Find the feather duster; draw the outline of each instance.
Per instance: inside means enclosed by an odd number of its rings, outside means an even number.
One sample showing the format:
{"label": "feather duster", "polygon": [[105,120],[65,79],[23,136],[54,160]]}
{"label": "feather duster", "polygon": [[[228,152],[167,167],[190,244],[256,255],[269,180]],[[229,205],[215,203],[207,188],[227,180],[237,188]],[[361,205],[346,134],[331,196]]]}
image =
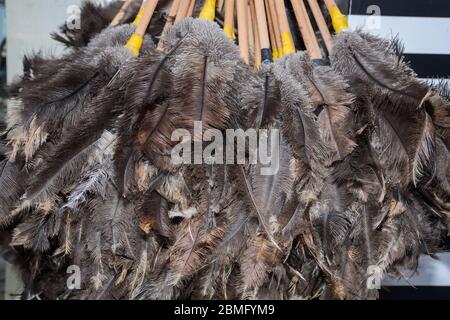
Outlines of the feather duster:
{"label": "feather duster", "polygon": [[[4,255],[21,268],[25,285],[24,298],[76,299],[375,299],[379,293],[369,285],[375,274],[401,276],[416,269],[419,255],[439,252],[442,238],[448,233],[447,220],[449,197],[449,150],[448,96],[444,88],[432,88],[418,80],[403,59],[398,44],[357,32],[344,32],[336,37],[330,66],[316,64],[304,53],[284,57],[256,72],[241,61],[238,48],[227,39],[216,24],[203,20],[186,19],[176,23],[160,38],[162,50],[154,49],[148,37],[141,57],[133,58],[123,45],[134,30],[129,24],[108,29],[101,22],[84,35],[70,35],[78,51],[56,59],[46,59],[38,55],[24,60],[24,77],[11,88],[12,104],[8,111],[7,130],[0,143],[0,246]],[[256,150],[246,149],[243,155],[245,163],[225,164],[213,162],[173,163],[170,155],[178,141],[171,141],[175,129],[181,129],[192,138],[185,145],[209,147],[202,137],[213,129],[222,135],[229,129],[256,129],[268,137],[266,146],[277,170],[264,176],[264,163],[250,161]],[[66,285],[67,267],[75,265],[81,267],[81,290],[71,290]],[[92,38],[93,30],[101,32]]]}
{"label": "feather duster", "polygon": [[[111,29],[107,29],[96,38],[92,39],[92,44],[82,53],[77,55],[77,59],[70,62],[57,76],[61,77],[60,87],[68,88],[65,80],[77,87],[58,99],[48,100],[37,105],[33,103],[33,108],[25,122],[25,130],[32,134],[28,140],[36,137],[32,133],[36,130],[42,135],[51,133],[51,137],[47,136],[48,143],[34,156],[34,162],[41,161],[48,162],[48,166],[42,165],[35,169],[31,167],[34,177],[28,188],[26,197],[31,201],[35,198],[51,184],[61,171],[69,165],[72,161],[76,161],[77,156],[98,139],[102,133],[96,124],[101,118],[106,130],[111,115],[105,113],[112,113],[114,108],[105,109],[103,104],[113,100],[104,100],[103,96],[111,89],[108,83],[117,78],[117,72],[122,70],[123,65],[131,57],[128,49],[119,45],[133,34],[134,28],[128,24]],[[87,74],[78,81],[74,81],[70,78],[74,73],[74,69],[81,66],[86,65]],[[57,83],[58,78],[53,77],[48,84],[48,88],[42,89],[47,91],[58,90]],[[77,136],[80,142],[73,146],[73,134]],[[99,130],[91,137],[90,127]],[[51,143],[52,139],[59,138],[57,143]],[[27,143],[35,146],[36,143],[27,141]],[[64,132],[52,131],[59,128]],[[81,117],[74,117],[81,113]],[[119,93],[115,89],[113,93]]]}
{"label": "feather duster", "polygon": [[[356,129],[360,136],[357,151],[335,171],[335,177],[341,180],[345,176],[348,183],[351,174],[362,170],[367,173],[359,183],[352,188],[360,194],[362,208],[367,216],[365,224],[361,226],[367,247],[364,253],[366,258],[358,258],[359,265],[375,265],[384,272],[401,269],[414,269],[419,253],[429,254],[437,251],[445,229],[442,212],[434,206],[427,204],[427,209],[417,207],[423,190],[439,157],[435,146],[438,139],[431,111],[440,99],[429,87],[416,79],[414,73],[403,60],[400,48],[396,42],[389,42],[365,34],[348,32],[341,35],[336,39],[332,56],[332,67],[349,81],[351,91],[357,98],[353,106],[356,113]],[[428,234],[433,229],[437,231],[435,242]],[[344,172],[339,171],[349,164],[348,160],[354,163]],[[403,239],[408,239],[411,247],[407,247]],[[415,252],[415,258],[411,258],[411,252]]]}
{"label": "feather duster", "polygon": [[380,157],[384,167],[391,170],[390,175],[394,177],[394,171],[400,174],[399,180],[403,179],[403,185],[413,182],[417,186],[420,181],[426,173],[434,152],[435,129],[427,105],[432,94],[430,88],[416,79],[414,73],[403,60],[400,47],[395,42],[391,43],[365,34],[353,33],[344,33],[336,39],[333,53],[331,57],[333,67],[347,78],[358,97],[364,97],[362,90],[366,92],[367,101],[366,105],[369,109],[364,112],[372,114],[376,122],[375,127],[378,132],[374,132],[372,144],[381,151]]}
{"label": "feather duster", "polygon": [[[21,173],[30,177],[21,201],[14,204],[18,208],[13,212],[26,214],[24,219],[15,228],[11,244],[40,252],[55,251],[57,255],[63,254],[63,259],[71,250],[72,246],[71,235],[81,233],[82,225],[72,230],[73,219],[70,212],[75,209],[81,210],[86,209],[82,204],[89,201],[88,195],[113,179],[108,172],[98,172],[95,153],[101,154],[112,145],[115,140],[106,129],[111,128],[114,121],[105,123],[105,129],[99,129],[95,122],[101,118],[106,121],[105,112],[113,112],[112,103],[118,102],[111,96],[122,91],[113,86],[114,80],[120,82],[124,65],[131,57],[130,51],[123,46],[134,31],[134,27],[130,25],[124,25],[113,28],[108,28],[93,39],[87,47],[56,61],[61,64],[60,70],[49,70],[47,63],[53,62],[37,57],[31,60],[25,59],[25,74],[20,82],[13,86],[13,97],[17,107],[11,108],[8,123],[8,131],[9,143],[14,146],[6,165],[24,158],[24,163],[21,167]],[[61,236],[64,242],[55,248],[50,240]],[[143,50],[147,50],[152,46],[152,42],[148,37],[144,42]],[[79,143],[75,144],[70,137],[75,134],[80,138]],[[95,170],[97,174],[88,181],[86,175]],[[67,197],[71,200],[66,205],[64,201]],[[7,174],[5,173],[4,179],[10,179]],[[76,186],[81,183],[86,183],[81,187]],[[99,131],[91,133],[92,128]]]}

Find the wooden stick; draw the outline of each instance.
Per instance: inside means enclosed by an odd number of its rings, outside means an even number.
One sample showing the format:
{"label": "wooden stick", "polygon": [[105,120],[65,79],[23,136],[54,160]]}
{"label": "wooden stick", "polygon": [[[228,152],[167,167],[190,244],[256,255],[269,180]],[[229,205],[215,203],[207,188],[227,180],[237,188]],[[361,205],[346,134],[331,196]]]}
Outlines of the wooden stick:
{"label": "wooden stick", "polygon": [[333,6],[337,6],[336,2],[333,0],[324,0],[324,2],[328,10],[330,10]]}
{"label": "wooden stick", "polygon": [[165,33],[170,26],[172,26],[176,18],[177,13],[180,5],[180,2],[183,0],[174,0],[171,7],[169,12],[167,18],[162,34],[166,34]]}
{"label": "wooden stick", "polygon": [[122,6],[121,7],[119,11],[114,18],[110,24],[111,28],[112,27],[119,25],[122,21],[127,11],[130,7],[134,0],[126,0]]}
{"label": "wooden stick", "polygon": [[278,18],[278,17],[274,0],[267,0],[267,1],[269,5],[269,10],[272,17],[273,24],[274,28],[276,43],[276,49],[278,53],[278,57],[282,57],[284,55],[280,29]]}
{"label": "wooden stick", "polygon": [[300,31],[307,50],[309,54],[312,59],[323,59],[322,54],[317,40],[310,20],[303,0],[291,0],[291,1]]}
{"label": "wooden stick", "polygon": [[253,25],[252,21],[251,4],[252,0],[248,0],[247,15],[247,21],[249,37],[249,51],[250,57],[254,58],[253,59],[252,63],[255,64],[256,50],[255,45],[255,41]]}
{"label": "wooden stick", "polygon": [[239,45],[241,56],[245,63],[249,64],[249,49],[248,28],[248,24],[247,20],[248,16],[247,12],[248,8],[248,0],[238,0],[237,3],[238,30],[239,36]]}
{"label": "wooden stick", "polygon": [[335,32],[339,33],[343,30],[348,29],[348,20],[346,16],[342,14],[342,13],[334,0],[324,0],[326,6],[329,12]]}
{"label": "wooden stick", "polygon": [[178,9],[177,15],[175,21],[176,22],[187,17],[188,16],[188,12],[191,5],[191,2],[188,0],[182,0]]}
{"label": "wooden stick", "polygon": [[229,38],[233,40],[236,38],[234,30],[234,12],[235,0],[225,0],[224,9],[225,13],[224,16],[224,31],[225,33],[228,37]]}
{"label": "wooden stick", "polygon": [[[180,4],[182,0],[174,0],[171,7],[167,17],[167,19],[162,32],[162,35],[164,35],[167,31],[173,24],[175,21],[179,7]],[[163,50],[163,45],[161,40],[158,44],[157,49],[161,51]]]}
{"label": "wooden stick", "polygon": [[278,59],[279,55],[278,57],[277,45],[275,37],[274,27],[271,14],[270,15],[269,7],[267,1],[268,0],[265,0],[266,10],[266,14],[268,22],[269,34],[270,42],[272,50],[272,60],[274,60]]}
{"label": "wooden stick", "polygon": [[332,43],[332,37],[327,25],[326,21],[324,17],[321,9],[317,1],[318,0],[308,0],[309,5],[319,29],[323,39],[326,47],[329,53],[331,51]]}
{"label": "wooden stick", "polygon": [[142,17],[139,22],[134,33],[130,38],[126,46],[136,56],[138,56],[143,43],[145,33],[149,25],[159,0],[147,0],[141,8],[142,13]]}
{"label": "wooden stick", "polygon": [[136,34],[142,37],[144,37],[144,36],[149,25],[152,17],[155,11],[156,7],[158,3],[158,0],[147,0],[145,3],[144,8],[144,12],[143,12],[141,21],[139,23],[136,28],[135,33]]}
{"label": "wooden stick", "polygon": [[260,34],[258,25],[255,0],[250,0],[250,9],[252,26],[254,41],[254,46],[255,66],[258,70],[261,65],[262,59],[261,51],[261,47]]}
{"label": "wooden stick", "polygon": [[255,14],[257,22],[258,38],[259,38],[261,53],[261,59],[263,63],[270,63],[272,59],[271,60],[270,44],[269,33],[267,24],[267,20],[265,7],[264,0],[254,0],[254,4],[253,8],[255,9]]}
{"label": "wooden stick", "polygon": [[[191,17],[193,16],[196,2],[196,0],[191,0],[190,6],[188,10],[187,17]],[[183,0],[185,1],[187,0]]]}
{"label": "wooden stick", "polygon": [[218,0],[217,5],[217,10],[218,12],[222,12],[224,7],[225,0]]}
{"label": "wooden stick", "polygon": [[294,44],[286,11],[284,0],[275,0],[275,5],[279,23],[283,50],[283,55],[295,54],[296,50]]}

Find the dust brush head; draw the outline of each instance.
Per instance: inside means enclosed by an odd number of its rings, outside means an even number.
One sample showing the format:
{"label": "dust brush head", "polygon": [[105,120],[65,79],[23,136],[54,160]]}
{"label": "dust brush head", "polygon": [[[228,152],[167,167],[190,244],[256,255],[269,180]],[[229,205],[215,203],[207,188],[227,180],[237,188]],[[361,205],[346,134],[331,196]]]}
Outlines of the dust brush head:
{"label": "dust brush head", "polygon": [[0,210],[0,230],[9,229],[14,222],[15,217],[10,213],[15,209],[26,186],[27,175],[22,172],[23,162],[23,158],[18,158],[13,162],[9,160],[12,149],[4,138],[3,135],[0,142],[0,198],[1,209]]}
{"label": "dust brush head", "polygon": [[414,72],[405,61],[403,55],[403,48],[398,40],[389,41],[366,33],[346,31],[338,34],[334,39],[333,48],[330,58],[332,67],[340,73],[353,84],[360,79],[363,85],[369,86],[369,92],[365,94],[381,92],[391,94],[395,94],[404,99],[410,99],[419,105],[428,98],[428,93],[429,89],[418,80]]}
{"label": "dust brush head", "polygon": [[203,131],[212,128],[221,130],[229,127],[232,115],[236,110],[237,101],[233,100],[234,88],[239,72],[248,72],[247,68],[240,61],[237,48],[232,42],[227,39],[218,25],[206,20],[189,18],[175,24],[167,33],[161,41],[165,49],[169,51],[181,41],[182,43],[174,56],[168,62],[174,75],[172,83],[173,94],[170,98],[179,110],[183,109],[186,116],[191,117],[188,121],[189,130],[192,130],[194,121],[202,121]]}
{"label": "dust brush head", "polygon": [[[64,73],[57,73],[61,78],[60,82],[50,84],[47,90],[57,91],[58,87],[62,88],[58,93],[70,86],[75,88],[57,100],[58,104],[48,103],[38,108],[32,115],[35,119],[38,115],[42,120],[37,122],[38,126],[48,125],[46,120],[51,118],[57,128],[63,128],[64,134],[61,139],[42,154],[44,158],[49,160],[54,156],[54,162],[45,168],[41,167],[37,170],[44,175],[51,174],[45,178],[36,173],[41,178],[36,178],[36,190],[41,189],[38,185],[45,186],[47,178],[54,179],[55,173],[64,167],[67,161],[74,160],[77,155],[99,139],[104,129],[111,125],[110,121],[115,109],[109,102],[116,103],[120,100],[121,90],[111,90],[113,82],[120,82],[119,75],[127,74],[127,65],[130,59],[134,59],[130,51],[122,44],[113,39],[125,39],[132,33],[131,27],[124,25],[111,30],[107,29],[94,40],[92,45],[84,49],[63,69]],[[79,82],[71,81],[70,78],[81,65],[87,70],[84,74],[78,73],[81,78]],[[145,38],[143,50],[147,50],[152,47],[152,40]],[[26,196],[38,195],[33,190],[33,182]],[[73,149],[73,139],[77,139],[80,143]],[[108,43],[107,39],[112,38],[113,42]],[[106,47],[98,47],[99,43]],[[53,114],[46,113],[54,110]],[[61,76],[67,74],[66,78]]]}
{"label": "dust brush head", "polygon": [[[336,37],[331,58],[332,67],[348,81],[350,90],[356,98],[355,102],[351,107],[358,116],[354,118],[356,127],[358,146],[350,156],[337,166],[333,177],[342,183],[350,184],[347,190],[358,190],[360,201],[365,205],[359,207],[372,213],[365,218],[372,230],[362,227],[361,231],[362,239],[369,244],[363,264],[368,267],[375,262],[383,271],[396,273],[415,268],[420,254],[432,254],[439,250],[439,246],[446,229],[443,206],[437,205],[438,201],[424,190],[434,179],[435,169],[444,150],[437,147],[441,142],[439,121],[433,119],[436,112],[445,108],[440,97],[425,84],[419,80],[404,60],[398,41],[391,42],[358,32],[345,32]],[[355,183],[358,179],[367,182],[359,186]],[[404,217],[412,217],[417,222],[412,223]],[[371,185],[376,189],[369,188],[368,181],[373,181]],[[410,237],[412,241],[405,241]]]}
{"label": "dust brush head", "polygon": [[[63,216],[59,215],[51,215],[62,203],[62,194],[57,191],[72,192],[72,188],[67,189],[68,183],[74,187],[84,179],[82,168],[89,168],[85,162],[91,160],[95,164],[93,156],[96,152],[102,152],[112,144],[105,129],[110,129],[114,121],[109,120],[114,112],[114,106],[124,93],[119,90],[109,91],[108,85],[115,80],[120,81],[122,74],[118,76],[118,71],[127,73],[123,67],[133,55],[119,41],[129,38],[133,31],[130,26],[124,25],[100,34],[95,39],[93,45],[78,51],[76,55],[70,54],[60,59],[47,61],[37,58],[25,61],[26,72],[21,81],[15,85],[17,94],[14,98],[20,107],[13,110],[10,116],[8,138],[13,147],[9,161],[23,159],[21,173],[30,178],[26,182],[27,186],[21,200],[15,204],[16,213],[32,209],[37,211],[34,219],[40,219],[48,213],[55,219],[49,221],[56,224],[51,231],[47,229],[32,230],[38,227],[40,223],[24,222],[16,229],[13,244],[22,245],[28,249],[33,248],[42,252],[49,249],[48,237],[53,237]],[[46,62],[52,63],[57,62],[62,67],[52,71]],[[152,42],[148,37],[144,42],[144,51],[152,47]],[[74,144],[76,136],[79,142]]]}
{"label": "dust brush head", "polygon": [[[259,178],[251,169],[245,174],[256,199],[267,189],[272,191],[256,203],[264,203],[264,199],[275,195],[275,201],[285,200],[277,206],[282,208],[278,215],[270,217],[271,227],[278,225],[282,232],[273,236],[278,243],[293,249],[284,256],[268,255],[271,259],[266,261],[263,255],[247,264],[243,260],[241,265],[243,277],[238,292],[246,297],[248,288],[252,298],[280,298],[270,294],[266,289],[269,284],[267,274],[278,274],[279,289],[298,271],[306,281],[299,281],[289,294],[309,298],[319,294],[324,298],[353,299],[378,297],[377,291],[360,284],[368,281],[371,267],[377,266],[381,276],[386,273],[394,274],[416,269],[419,254],[432,254],[437,251],[446,230],[444,220],[432,209],[425,210],[419,194],[399,191],[399,186],[394,184],[384,174],[371,150],[364,124],[349,116],[356,108],[354,96],[348,93],[349,88],[344,78],[329,67],[317,66],[304,56],[298,55],[279,60],[273,65],[271,73],[265,72],[264,77],[273,74],[281,93],[279,113],[268,122],[288,129],[283,130],[292,151],[284,154],[289,159],[290,167],[278,188],[275,182],[282,176],[283,170],[268,180]],[[258,250],[270,252],[271,242],[260,236],[254,244]],[[319,277],[310,269],[305,269],[306,265],[313,266],[322,272],[323,277]],[[283,268],[276,263],[281,260],[287,261],[290,267],[282,272]],[[264,269],[258,269],[258,273],[251,268],[258,261],[263,263]],[[252,259],[252,249],[248,247],[243,259]],[[296,193],[292,196],[283,192],[285,186]],[[406,215],[421,223],[410,223]],[[309,283],[317,283],[317,287],[309,288]],[[291,119],[297,119],[294,126]],[[426,251],[422,246],[425,242]]]}
{"label": "dust brush head", "polygon": [[388,95],[391,100],[398,99],[417,107],[423,107],[430,115],[435,124],[442,127],[450,127],[449,119],[447,115],[448,107],[448,102],[441,96],[439,88],[435,89],[422,80],[418,79],[414,71],[410,68],[409,63],[403,55],[403,47],[398,39],[387,40],[361,32],[341,32],[334,40],[334,49],[330,57],[332,66],[349,81],[353,90],[359,90],[360,95],[370,97]]}
{"label": "dust brush head", "polygon": [[411,183],[417,185],[424,182],[429,174],[434,160],[436,127],[433,122],[433,105],[430,99],[433,95],[432,90],[416,78],[415,74],[404,61],[399,43],[395,41],[391,42],[358,32],[344,32],[336,38],[333,52],[331,56],[332,67],[349,82],[351,91],[360,99],[357,104],[361,113],[368,115],[367,123],[374,129],[371,143],[375,151],[379,152],[380,161],[393,179],[400,182],[405,187]]}
{"label": "dust brush head", "polygon": [[450,155],[450,129],[449,125],[450,113],[450,104],[448,86],[447,82],[432,86],[435,93],[430,99],[434,108],[430,113],[433,119],[433,122],[436,128],[436,162],[431,180],[422,189],[422,193],[424,194],[428,204],[439,212],[443,212],[450,218],[450,169],[448,160]]}
{"label": "dust brush head", "polygon": [[[124,119],[122,134],[131,134],[126,143],[137,142],[137,146],[155,165],[164,170],[172,170],[177,169],[171,163],[170,156],[172,147],[177,143],[171,140],[171,136],[175,129],[187,129],[193,136],[194,122],[202,122],[202,133],[209,128],[224,129],[228,127],[237,104],[232,91],[236,88],[232,85],[240,72],[244,67],[240,61],[236,47],[223,34],[219,27],[211,22],[191,19],[187,19],[173,26],[161,40],[165,53],[151,52],[147,55],[143,55],[137,67],[136,77],[131,81],[126,99],[126,107],[129,111]],[[130,133],[129,128],[138,130]],[[128,121],[140,121],[133,124]]]}
{"label": "dust brush head", "polygon": [[[113,133],[115,120],[112,116],[120,114],[118,110],[124,94],[124,78],[131,77],[129,66],[136,57],[124,46],[135,30],[130,24],[113,28],[107,28],[92,39],[91,44],[58,60],[60,67],[50,72],[52,60],[33,59],[31,63],[26,59],[26,74],[16,86],[16,99],[21,105],[20,112],[11,118],[9,135],[15,147],[14,154],[16,159],[25,158],[23,173],[33,172],[32,178],[26,181],[26,191],[21,200],[15,204],[18,208],[14,212],[33,212],[31,216],[24,215],[14,226],[10,245],[24,249],[27,255],[35,255],[42,272],[50,265],[53,274],[58,277],[61,273],[57,266],[74,250],[70,258],[79,261],[97,261],[96,268],[89,277],[84,295],[93,298],[99,295],[95,292],[105,280],[114,277],[116,273],[100,272],[104,267],[103,255],[134,257],[135,253],[129,251],[131,241],[128,235],[139,236],[140,232],[132,232],[127,229],[132,218],[128,213],[136,212],[139,200],[132,205],[123,203],[113,185],[114,174],[112,158],[116,137]],[[98,226],[111,227],[112,234],[103,230],[86,228],[86,220],[75,215],[81,210],[92,212],[97,218]],[[67,294],[62,282],[46,292],[46,297],[56,298]],[[40,282],[35,279],[46,276],[36,271],[26,283],[31,286],[39,285],[45,281]],[[143,42],[142,51],[147,51],[153,47],[153,43],[147,35]],[[43,252],[52,252],[57,258],[51,261],[42,258]],[[87,250],[82,249],[81,238],[90,244]],[[110,226],[119,222],[121,230]],[[106,238],[97,236],[106,232]],[[35,65],[38,70],[31,69],[30,65]],[[136,243],[134,249],[141,249]],[[120,268],[125,262],[118,262]],[[52,243],[50,239],[58,240]]]}

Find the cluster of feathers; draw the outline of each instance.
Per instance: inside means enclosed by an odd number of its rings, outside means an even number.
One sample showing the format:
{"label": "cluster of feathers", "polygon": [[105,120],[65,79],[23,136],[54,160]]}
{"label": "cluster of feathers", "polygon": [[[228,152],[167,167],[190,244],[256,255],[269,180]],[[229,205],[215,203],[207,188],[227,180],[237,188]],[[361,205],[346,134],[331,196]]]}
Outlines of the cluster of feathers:
{"label": "cluster of feathers", "polygon": [[[108,27],[112,8],[97,8],[87,4],[83,12],[95,18],[88,29],[75,32],[65,30],[55,37],[70,47],[68,54],[55,60],[38,55],[24,59],[24,75],[12,86],[6,126],[0,145],[0,246],[3,256],[21,270],[27,299],[376,299],[379,293],[369,285],[374,267],[383,274],[405,277],[416,269],[419,256],[438,254],[447,235],[447,217],[450,212],[450,107],[447,91],[421,82],[403,59],[398,42],[384,40],[359,32],[343,32],[335,37],[328,65],[313,62],[304,51],[280,59],[256,71],[241,60],[238,47],[226,37],[218,25],[205,20],[188,18],[175,24],[160,39],[163,50],[156,49],[150,32],[139,57],[133,57],[124,46],[134,29],[128,23],[135,12],[129,13],[123,26]],[[182,128],[193,132],[194,121],[203,121],[203,129],[280,129],[280,169],[275,175],[261,176],[260,165],[174,165],[170,158],[172,130]],[[67,288],[68,266],[80,266],[81,288]]]}

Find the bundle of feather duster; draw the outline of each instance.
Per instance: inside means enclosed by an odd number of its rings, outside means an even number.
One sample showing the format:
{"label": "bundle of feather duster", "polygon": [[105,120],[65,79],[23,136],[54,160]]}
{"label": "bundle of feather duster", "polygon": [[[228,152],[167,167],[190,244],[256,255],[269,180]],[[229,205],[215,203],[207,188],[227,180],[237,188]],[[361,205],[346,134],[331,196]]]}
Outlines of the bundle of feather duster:
{"label": "bundle of feather duster", "polygon": [[[450,211],[450,107],[448,91],[421,82],[403,59],[400,45],[359,32],[344,31],[335,37],[329,65],[318,65],[302,52],[279,59],[257,72],[242,61],[238,49],[214,22],[190,18],[178,22],[160,38],[163,50],[155,49],[149,35],[144,52],[124,65],[117,43],[123,43],[131,33],[127,24],[112,28],[107,23],[96,25],[94,33],[66,34],[64,42],[75,49],[60,59],[47,59],[37,56],[25,60],[23,77],[12,86],[6,129],[1,141],[0,186],[0,244],[4,257],[21,270],[25,288],[22,298],[65,299],[377,299],[379,290],[370,285],[375,277],[389,275],[405,277],[416,270],[419,256],[439,253],[448,231],[447,218]],[[194,122],[202,121],[203,130],[252,129],[279,130],[279,169],[274,175],[262,175],[259,164],[175,164],[171,161],[172,133],[178,128],[194,134]],[[68,267],[77,266],[80,271],[80,287],[68,287]]]}

